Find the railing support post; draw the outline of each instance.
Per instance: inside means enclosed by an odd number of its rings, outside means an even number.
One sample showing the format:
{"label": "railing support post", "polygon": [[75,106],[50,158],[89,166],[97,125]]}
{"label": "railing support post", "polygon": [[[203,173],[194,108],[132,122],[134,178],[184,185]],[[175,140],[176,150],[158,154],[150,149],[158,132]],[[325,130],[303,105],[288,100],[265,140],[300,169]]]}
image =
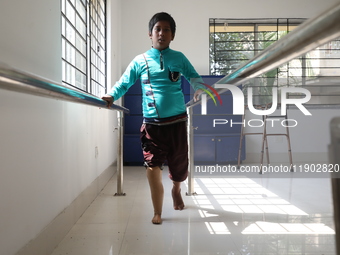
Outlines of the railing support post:
{"label": "railing support post", "polygon": [[124,125],[124,113],[120,111],[117,112],[118,120],[118,133],[117,152],[117,193],[115,193],[115,196],[123,196],[127,195],[123,192],[123,145]]}
{"label": "railing support post", "polygon": [[189,149],[188,154],[189,163],[188,168],[188,190],[186,194],[188,196],[194,195],[198,194],[194,191],[194,142],[193,115],[193,108],[188,106],[187,111],[188,116],[187,129],[188,149]]}
{"label": "railing support post", "polygon": [[[333,215],[336,235],[335,237],[337,254],[340,254],[340,219],[339,221],[340,213],[340,176],[338,170],[331,173],[332,194],[333,200]],[[328,149],[329,150],[328,155],[329,153],[329,161],[330,165],[334,166],[334,168],[339,166],[340,162],[340,134],[340,117],[336,117],[331,120],[330,125],[331,142]]]}

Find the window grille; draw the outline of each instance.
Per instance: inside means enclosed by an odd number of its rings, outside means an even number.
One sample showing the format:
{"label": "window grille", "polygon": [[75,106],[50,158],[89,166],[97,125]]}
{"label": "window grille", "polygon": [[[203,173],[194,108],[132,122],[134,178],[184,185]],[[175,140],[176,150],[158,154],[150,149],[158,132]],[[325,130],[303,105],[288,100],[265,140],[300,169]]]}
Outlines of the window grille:
{"label": "window grille", "polygon": [[[245,88],[251,86],[255,95],[254,102],[262,104],[271,102],[271,88],[285,86],[298,86],[307,88],[312,94],[311,104],[340,104],[340,37],[339,39],[330,42],[311,51],[306,54],[264,74],[259,77],[252,79],[242,86]],[[306,19],[295,19],[210,19],[210,75],[227,75],[231,73],[247,61],[285,35],[303,23]]]}
{"label": "window grille", "polygon": [[94,95],[99,96],[105,93],[106,83],[106,4],[104,0],[93,0],[89,1],[83,0],[61,0],[62,56],[62,83],[73,86],[83,91],[89,92]]}

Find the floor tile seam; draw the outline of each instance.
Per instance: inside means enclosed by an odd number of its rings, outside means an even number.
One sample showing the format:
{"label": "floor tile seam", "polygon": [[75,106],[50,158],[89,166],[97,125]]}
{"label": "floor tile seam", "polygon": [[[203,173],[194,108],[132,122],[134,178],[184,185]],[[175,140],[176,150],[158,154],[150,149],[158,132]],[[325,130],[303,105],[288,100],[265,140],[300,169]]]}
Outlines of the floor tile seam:
{"label": "floor tile seam", "polygon": [[[127,221],[126,219],[125,227],[120,244],[119,250],[118,254],[125,254],[121,252],[123,252],[123,248],[124,242],[125,241],[128,228],[131,219],[131,215],[133,211],[134,205],[135,207],[135,202],[137,198],[136,198],[141,185],[141,178],[137,179],[139,180],[135,180],[133,181],[138,183],[133,195],[131,204],[132,204],[131,210],[129,211]],[[128,196],[128,194],[125,195]]]}

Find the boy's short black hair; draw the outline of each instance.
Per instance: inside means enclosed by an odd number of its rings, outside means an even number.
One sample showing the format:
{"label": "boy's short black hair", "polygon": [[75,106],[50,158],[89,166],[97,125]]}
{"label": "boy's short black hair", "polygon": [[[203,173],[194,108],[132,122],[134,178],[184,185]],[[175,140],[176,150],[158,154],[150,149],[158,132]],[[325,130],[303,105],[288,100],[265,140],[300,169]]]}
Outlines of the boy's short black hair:
{"label": "boy's short black hair", "polygon": [[153,28],[156,23],[160,21],[167,21],[169,22],[172,34],[175,35],[176,29],[176,24],[174,20],[171,15],[165,12],[159,12],[161,13],[157,13],[150,19],[149,24],[149,32],[152,33]]}

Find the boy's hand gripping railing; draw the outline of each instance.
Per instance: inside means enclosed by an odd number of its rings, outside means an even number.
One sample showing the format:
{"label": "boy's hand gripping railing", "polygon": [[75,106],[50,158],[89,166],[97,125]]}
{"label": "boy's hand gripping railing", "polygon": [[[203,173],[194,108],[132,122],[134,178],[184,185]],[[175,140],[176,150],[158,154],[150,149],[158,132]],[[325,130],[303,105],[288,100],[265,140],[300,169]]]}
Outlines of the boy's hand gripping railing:
{"label": "boy's hand gripping railing", "polygon": [[[221,88],[224,84],[239,85],[250,79],[254,78],[308,52],[340,36],[340,4],[337,4],[330,9],[313,18],[309,19],[291,32],[277,41],[240,67],[232,73],[224,77],[213,85],[219,94],[226,92],[228,88]],[[188,127],[189,155],[188,195],[194,194],[193,179],[194,163],[193,154],[193,136],[192,119],[192,111],[190,108],[201,103],[199,101],[195,102],[192,100],[187,103],[187,111],[189,116]],[[235,99],[233,103],[235,105],[236,101]]]}
{"label": "boy's hand gripping railing", "polygon": [[[45,97],[56,98],[67,101],[70,101],[99,107],[106,108],[107,103],[103,100],[95,96],[67,86],[60,85],[42,78],[10,67],[4,64],[0,63],[0,89],[2,89],[19,92],[41,96]],[[117,172],[117,191],[116,195],[124,195],[123,190],[123,124],[123,119],[124,113],[129,113],[129,110],[123,107],[113,104],[110,110],[118,110],[118,139]]]}

